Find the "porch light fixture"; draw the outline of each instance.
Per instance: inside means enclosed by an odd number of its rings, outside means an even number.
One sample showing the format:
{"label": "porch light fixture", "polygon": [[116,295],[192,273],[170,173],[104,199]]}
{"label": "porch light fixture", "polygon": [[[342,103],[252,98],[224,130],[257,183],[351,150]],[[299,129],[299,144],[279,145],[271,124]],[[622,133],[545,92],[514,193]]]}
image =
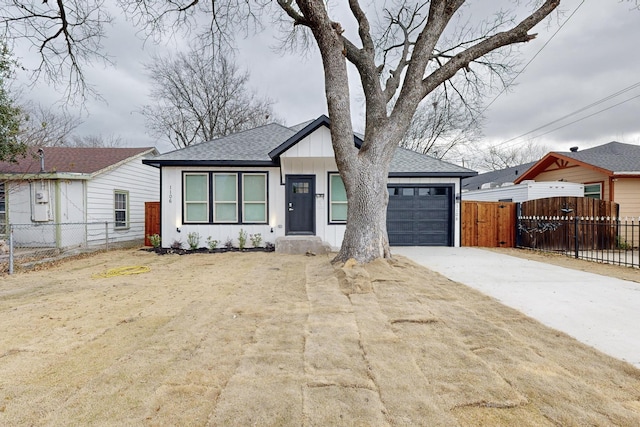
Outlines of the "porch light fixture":
{"label": "porch light fixture", "polygon": [[176,232],[180,233],[181,231],[181,230],[178,226],[176,229]]}

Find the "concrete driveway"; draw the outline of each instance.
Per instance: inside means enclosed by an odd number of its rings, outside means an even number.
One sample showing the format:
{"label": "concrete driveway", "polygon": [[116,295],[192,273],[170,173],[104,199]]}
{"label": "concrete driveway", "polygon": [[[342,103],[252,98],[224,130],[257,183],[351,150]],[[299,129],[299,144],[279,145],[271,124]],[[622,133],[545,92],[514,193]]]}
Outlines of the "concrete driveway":
{"label": "concrete driveway", "polygon": [[505,255],[477,248],[425,247],[393,247],[391,253],[405,256],[416,262],[453,280],[474,288],[531,317],[546,325],[566,333],[582,342],[594,347],[605,353],[628,362],[640,369],[640,284],[632,282]]}

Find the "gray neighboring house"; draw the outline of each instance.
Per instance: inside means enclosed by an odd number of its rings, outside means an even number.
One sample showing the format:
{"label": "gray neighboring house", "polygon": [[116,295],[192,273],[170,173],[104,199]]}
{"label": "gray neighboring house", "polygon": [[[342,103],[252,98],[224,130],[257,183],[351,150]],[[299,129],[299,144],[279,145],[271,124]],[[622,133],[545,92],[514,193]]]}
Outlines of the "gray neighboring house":
{"label": "gray neighboring house", "polygon": [[[261,234],[264,242],[275,242],[276,238],[284,236],[317,236],[333,248],[340,247],[344,233],[348,206],[343,183],[338,173],[331,142],[329,118],[324,115],[315,120],[291,127],[270,124],[164,154],[142,162],[160,169],[161,185],[161,234],[163,247],[170,247],[176,240],[185,244],[189,233],[196,232],[201,236],[200,246],[205,246],[207,238],[219,241],[221,246],[230,239],[236,244],[240,229],[249,234]],[[425,245],[460,246],[460,195],[462,179],[475,175],[474,171],[405,149],[398,149],[391,165],[389,176],[388,234],[391,245]],[[354,145],[363,143],[358,135],[354,135]]]}

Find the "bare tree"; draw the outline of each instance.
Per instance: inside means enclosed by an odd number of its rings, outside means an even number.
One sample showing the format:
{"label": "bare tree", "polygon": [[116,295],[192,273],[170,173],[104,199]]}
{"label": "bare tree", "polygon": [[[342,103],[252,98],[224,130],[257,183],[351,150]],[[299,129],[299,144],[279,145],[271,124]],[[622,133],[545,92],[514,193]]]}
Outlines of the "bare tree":
{"label": "bare tree", "polygon": [[499,170],[539,160],[551,150],[547,145],[537,144],[532,140],[525,143],[509,147],[502,147],[498,145],[490,146],[484,149],[480,149],[476,148],[474,155],[470,155],[470,165],[475,168],[481,170]]}
{"label": "bare tree", "polygon": [[67,146],[91,148],[115,148],[122,147],[126,144],[123,141],[122,137],[113,135],[92,134],[83,136],[76,135],[72,136]]}
{"label": "bare tree", "polygon": [[56,110],[52,107],[46,107],[40,104],[36,104],[29,102],[24,104],[23,111],[23,117],[19,139],[28,146],[48,147],[73,145],[71,143],[72,135],[76,128],[82,124],[82,120],[78,117],[74,116],[63,110]]}
{"label": "bare tree", "polygon": [[197,48],[189,52],[166,57],[156,56],[147,67],[153,85],[151,96],[156,104],[146,106],[141,110],[147,121],[147,126],[154,135],[168,139],[175,148],[181,148],[274,121],[271,101],[265,98],[260,98],[249,86],[249,73],[240,71],[235,63],[226,54],[205,55],[211,49]]}
{"label": "bare tree", "polygon": [[469,145],[479,140],[481,136],[479,113],[478,109],[471,110],[465,107],[462,101],[455,98],[449,99],[444,91],[438,91],[425,99],[418,108],[408,130],[400,141],[400,146],[415,151],[440,159],[452,160],[460,156],[462,151]]}
{"label": "bare tree", "polygon": [[[502,77],[509,67],[510,46],[536,38],[528,32],[559,6],[560,0],[539,0],[527,3],[534,9],[523,16],[505,13],[498,5],[492,12],[487,5],[473,12],[474,21],[480,14],[486,18],[476,26],[459,26],[465,22],[465,0],[397,0],[371,3],[364,7],[359,0],[348,0],[349,19],[330,11],[325,0],[281,0],[273,1],[225,0],[207,2],[171,0],[120,0],[130,17],[151,31],[178,29],[194,30],[194,36],[216,41],[228,39],[234,33],[228,29],[239,23],[256,23],[256,5],[277,6],[283,11],[291,30],[313,38],[322,56],[327,104],[331,125],[331,135],[338,168],[345,185],[348,201],[347,225],[337,262],[352,258],[362,263],[390,255],[386,227],[386,208],[389,200],[386,186],[390,163],[396,148],[409,127],[420,102],[444,83],[459,78],[463,86],[455,85],[463,100],[467,90],[481,92],[484,85]],[[347,62],[355,67],[364,93],[366,110],[363,142],[360,149],[353,146],[353,125],[350,110],[350,85]],[[10,25],[31,22],[46,22],[46,30],[55,29],[52,36],[38,39],[38,32],[30,34],[41,48],[56,34],[66,34],[70,22],[63,13],[44,20],[32,12],[29,17],[6,19],[7,12],[1,12],[0,21]],[[70,67],[75,70],[77,56],[40,50],[62,58],[71,58]],[[16,11],[22,3],[18,0],[7,1],[7,10]],[[89,4],[88,10],[103,5],[95,0],[74,0]],[[358,24],[354,32],[345,30],[350,22]],[[73,50],[76,45],[72,42],[65,45]]]}
{"label": "bare tree", "polygon": [[105,24],[109,24],[112,20],[102,0],[58,0],[54,1],[40,0],[2,0],[0,8],[0,22],[4,27],[7,38],[11,40],[24,40],[40,53],[40,62],[31,70],[34,80],[42,79],[54,86],[63,90],[68,102],[83,99],[88,95],[97,95],[85,77],[83,67],[96,61],[109,62],[102,45]]}
{"label": "bare tree", "polygon": [[[295,25],[307,27],[313,35],[322,56],[325,75],[325,88],[331,125],[331,134],[337,164],[347,192],[348,204],[347,225],[337,262],[353,258],[360,262],[367,262],[379,257],[390,257],[386,228],[386,209],[388,202],[386,187],[390,163],[397,145],[409,128],[414,114],[423,99],[462,70],[466,81],[471,85],[482,82],[482,75],[472,68],[483,64],[492,75],[500,76],[502,65],[487,58],[490,53],[513,44],[530,41],[535,35],[527,33],[559,5],[559,0],[547,0],[521,20],[514,22],[500,13],[480,28],[478,33],[467,32],[459,33],[463,38],[447,36],[446,30],[465,2],[461,0],[433,0],[429,2],[397,2],[382,11],[383,38],[374,39],[370,18],[357,0],[349,0],[350,11],[358,24],[358,38],[353,41],[346,37],[343,25],[331,19],[323,1],[304,0],[277,0]],[[349,81],[347,70],[347,61],[354,65],[358,72],[365,96],[366,109],[364,141],[359,150],[353,147],[353,127],[350,115]]]}

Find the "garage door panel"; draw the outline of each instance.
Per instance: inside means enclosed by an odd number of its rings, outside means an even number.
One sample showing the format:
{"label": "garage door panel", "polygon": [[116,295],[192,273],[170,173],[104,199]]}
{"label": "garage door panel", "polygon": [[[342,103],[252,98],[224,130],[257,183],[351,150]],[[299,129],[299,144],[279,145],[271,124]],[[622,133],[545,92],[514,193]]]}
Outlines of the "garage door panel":
{"label": "garage door panel", "polygon": [[387,213],[387,226],[390,244],[400,246],[451,246],[452,214],[452,188],[440,186],[407,186],[391,184],[389,188],[390,197]]}

